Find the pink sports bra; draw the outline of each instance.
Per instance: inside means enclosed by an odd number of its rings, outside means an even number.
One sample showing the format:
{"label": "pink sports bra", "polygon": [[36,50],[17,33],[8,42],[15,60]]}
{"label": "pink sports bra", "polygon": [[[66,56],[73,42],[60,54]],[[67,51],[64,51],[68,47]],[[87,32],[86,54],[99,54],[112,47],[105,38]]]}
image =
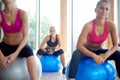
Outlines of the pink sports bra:
{"label": "pink sports bra", "polygon": [[[1,10],[0,12],[2,20],[0,24],[2,28],[5,33],[15,33],[23,31],[22,30],[22,21],[20,19],[20,12],[21,10],[20,9],[17,11],[16,18],[13,24],[9,25],[7,23],[4,16],[3,12]],[[11,16],[11,18],[12,18],[12,17]]]}
{"label": "pink sports bra", "polygon": [[98,36],[96,35],[95,28],[95,24],[96,26],[95,21],[94,19],[92,22],[92,30],[90,34],[88,34],[87,39],[89,42],[96,44],[101,44],[107,39],[108,35],[108,31],[107,22],[105,20],[104,27],[104,31],[102,35]]}

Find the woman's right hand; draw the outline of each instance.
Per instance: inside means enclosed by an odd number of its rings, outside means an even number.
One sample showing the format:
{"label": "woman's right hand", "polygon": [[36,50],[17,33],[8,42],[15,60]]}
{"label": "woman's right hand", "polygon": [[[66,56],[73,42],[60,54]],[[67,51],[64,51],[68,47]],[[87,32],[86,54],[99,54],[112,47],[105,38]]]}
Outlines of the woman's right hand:
{"label": "woman's right hand", "polygon": [[2,56],[4,57],[0,58],[0,67],[5,68],[7,69],[9,66],[9,62],[7,61],[9,61],[6,57]]}
{"label": "woman's right hand", "polygon": [[52,48],[48,48],[48,50],[47,50],[49,54],[52,54],[52,50],[53,52]]}
{"label": "woman's right hand", "polygon": [[93,58],[96,64],[100,64],[104,63],[104,59],[99,55],[97,55],[95,54]]}
{"label": "woman's right hand", "polygon": [[45,48],[41,49],[45,52],[47,51]]}

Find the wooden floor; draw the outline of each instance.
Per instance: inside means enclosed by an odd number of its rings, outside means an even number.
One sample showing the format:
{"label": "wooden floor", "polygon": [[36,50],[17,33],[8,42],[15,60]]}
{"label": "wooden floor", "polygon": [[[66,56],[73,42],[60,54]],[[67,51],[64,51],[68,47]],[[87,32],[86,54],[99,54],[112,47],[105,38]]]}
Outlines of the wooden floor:
{"label": "wooden floor", "polygon": [[52,73],[42,73],[41,80],[66,80],[65,77],[66,76],[61,74],[63,73],[59,72],[54,72]]}

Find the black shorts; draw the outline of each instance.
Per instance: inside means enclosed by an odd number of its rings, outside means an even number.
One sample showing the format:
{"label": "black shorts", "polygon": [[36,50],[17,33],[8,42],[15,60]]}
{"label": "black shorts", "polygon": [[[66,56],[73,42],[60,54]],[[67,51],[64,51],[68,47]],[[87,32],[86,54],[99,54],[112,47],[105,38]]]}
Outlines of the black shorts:
{"label": "black shorts", "polygon": [[[9,45],[3,42],[0,43],[0,48],[4,56],[6,56],[10,55],[10,54],[15,52],[17,50],[18,46],[19,45],[12,46],[14,45]],[[20,52],[18,56],[21,57],[26,57],[26,58],[30,56],[33,56],[33,51],[29,45],[27,43]]]}
{"label": "black shorts", "polygon": [[58,56],[64,53],[63,49],[61,49],[57,51],[55,51],[51,54],[47,53],[49,52],[45,52],[42,50],[40,48],[37,52],[37,54],[41,56],[41,55],[45,56],[49,55]]}

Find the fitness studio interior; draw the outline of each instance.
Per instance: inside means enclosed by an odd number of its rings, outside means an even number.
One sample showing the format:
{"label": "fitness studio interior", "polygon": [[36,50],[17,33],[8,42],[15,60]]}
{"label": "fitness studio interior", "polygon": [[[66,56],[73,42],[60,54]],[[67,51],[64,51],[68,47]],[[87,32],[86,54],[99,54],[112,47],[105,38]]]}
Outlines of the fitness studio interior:
{"label": "fitness studio interior", "polygon": [[[25,11],[27,13],[28,25],[28,39],[27,43],[31,48],[33,51],[36,64],[38,80],[116,80],[120,80],[117,76],[117,71],[115,65],[115,61],[111,60],[105,63],[104,66],[109,66],[110,69],[111,67],[111,73],[105,72],[105,69],[101,69],[102,67],[98,68],[103,72],[101,73],[105,75],[102,75],[98,72],[100,79],[96,78],[98,77],[89,79],[87,78],[83,78],[79,79],[79,77],[81,73],[77,73],[77,75],[75,79],[68,79],[70,62],[72,57],[73,52],[76,50],[78,39],[81,33],[84,26],[87,22],[92,20],[96,18],[96,10],[95,12],[96,4],[101,0],[12,0],[10,1],[15,1],[16,6],[20,9]],[[16,59],[12,64],[9,69],[8,72],[3,70],[0,68],[0,72],[4,72],[0,74],[0,80],[31,80],[28,72],[27,69],[26,59],[22,59],[16,58]],[[54,27],[55,31],[60,37],[60,40],[58,37],[54,38],[53,42],[54,40],[58,41],[58,45],[60,42],[60,47],[65,52],[62,52],[57,58],[54,56],[45,56],[43,55],[38,57],[38,50],[40,50],[42,44],[42,47],[44,43],[47,47],[48,41],[46,45],[45,40],[46,36],[51,34],[51,26]],[[109,14],[106,19],[113,21],[115,25],[117,34],[118,44],[118,49],[116,50],[120,51],[119,45],[120,47],[120,14],[120,0],[105,0],[111,2]],[[108,35],[108,38],[104,41],[103,45],[102,45],[105,49],[110,48],[113,46],[112,40],[110,35]],[[0,15],[0,26],[2,25],[2,9],[4,12],[5,7],[4,3],[1,1],[8,1],[6,0],[0,0],[0,10],[1,8]],[[0,37],[1,43],[2,43],[4,39],[4,30],[0,27]],[[85,69],[85,64],[90,63],[94,63],[94,61],[88,60],[88,63],[87,61],[80,64],[78,64],[84,67]],[[115,75],[110,79],[103,77],[108,75],[107,74],[111,75]],[[5,78],[7,74],[8,77],[22,75],[18,78],[19,77],[11,78]],[[64,59],[62,58],[61,57],[62,53],[64,53]],[[20,72],[20,70],[24,71],[26,72]],[[91,71],[90,73],[96,73],[92,71]],[[0,48],[1,50],[1,45],[3,44],[0,44]],[[0,67],[1,67],[2,63],[0,63]],[[20,73],[16,73],[17,70]],[[63,73],[63,71],[64,67],[65,69]],[[90,74],[92,76],[96,76],[91,74]],[[24,77],[25,78],[20,78],[20,77]],[[50,36],[51,42],[52,40]],[[87,75],[87,73],[84,74]],[[22,65],[17,65],[20,64]],[[88,72],[90,71],[85,71]]]}

